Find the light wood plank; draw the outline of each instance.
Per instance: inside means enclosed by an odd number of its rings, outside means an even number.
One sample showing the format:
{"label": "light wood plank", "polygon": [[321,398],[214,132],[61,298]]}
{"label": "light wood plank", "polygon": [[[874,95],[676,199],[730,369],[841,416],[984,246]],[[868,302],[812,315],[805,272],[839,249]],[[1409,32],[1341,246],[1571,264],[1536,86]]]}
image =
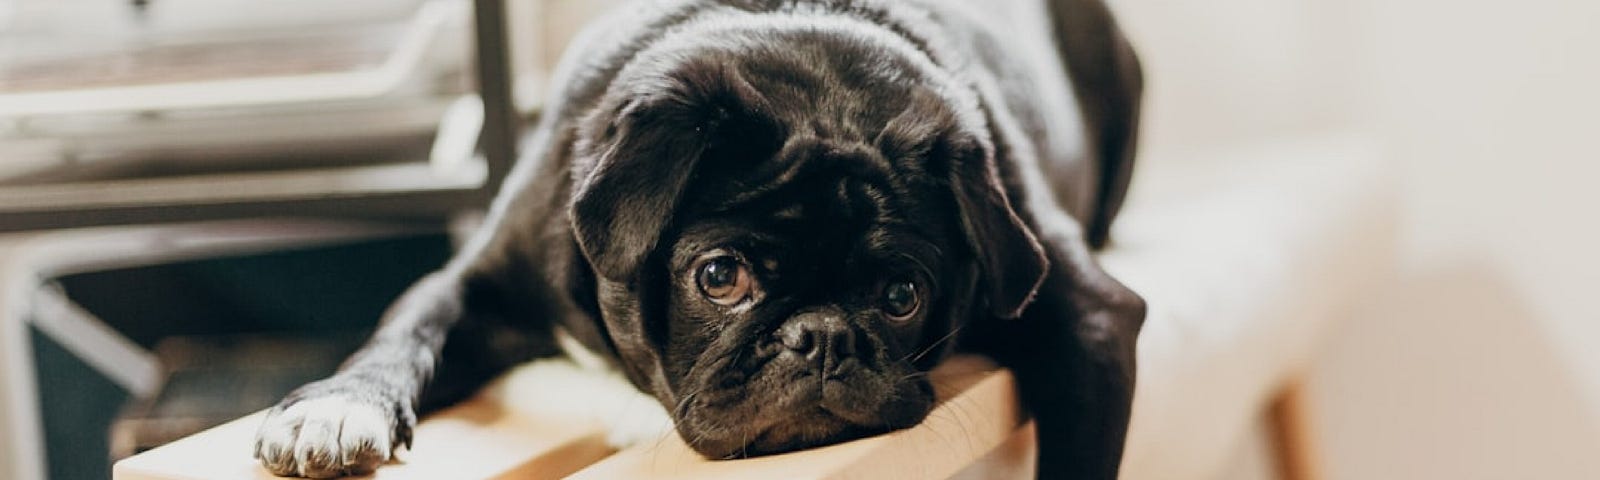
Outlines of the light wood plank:
{"label": "light wood plank", "polygon": [[[381,467],[370,478],[381,480],[438,479],[556,479],[603,458],[614,451],[604,442],[604,427],[595,423],[558,418],[538,418],[511,413],[497,403],[480,397],[431,416],[415,430],[414,449],[402,451],[394,462]],[[252,456],[253,439],[265,413],[258,413],[118,462],[113,469],[114,480],[161,480],[274,479]]]}
{"label": "light wood plank", "polygon": [[[709,461],[696,454],[675,434],[657,443],[628,449],[568,478],[578,480],[621,479],[667,479],[700,480],[765,478],[824,479],[950,478],[1014,438],[1024,418],[1016,398],[1014,377],[1008,371],[996,369],[991,362],[977,357],[956,357],[935,370],[931,377],[942,401],[921,425],[902,431],[796,453],[727,461]],[[1008,463],[1012,455],[997,457],[996,462]],[[1017,468],[1011,464],[996,471]],[[1031,456],[1022,456],[1021,461],[1032,461]],[[1012,448],[1029,449],[1025,443]]]}
{"label": "light wood plank", "polygon": [[[382,467],[370,478],[385,480],[446,478],[463,479],[541,479],[568,478],[587,479],[679,478],[686,479],[746,478],[947,478],[960,473],[970,478],[995,478],[1002,471],[1005,478],[1032,471],[1032,430],[1019,428],[1024,417],[1015,397],[1013,376],[979,357],[956,357],[937,368],[930,377],[942,402],[922,424],[907,430],[802,452],[735,461],[711,461],[701,458],[673,434],[658,442],[616,452],[605,444],[605,426],[555,411],[545,415],[520,409],[514,414],[492,395],[484,395],[425,419],[417,428],[415,449],[401,452],[397,461]],[[114,468],[115,480],[273,479],[252,457],[250,448],[263,414],[258,413],[119,462]]]}

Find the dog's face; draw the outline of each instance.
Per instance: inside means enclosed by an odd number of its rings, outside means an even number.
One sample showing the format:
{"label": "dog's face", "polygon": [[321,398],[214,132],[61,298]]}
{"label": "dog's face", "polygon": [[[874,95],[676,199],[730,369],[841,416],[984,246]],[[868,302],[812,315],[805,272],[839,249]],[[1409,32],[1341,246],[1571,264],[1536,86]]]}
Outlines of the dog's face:
{"label": "dog's face", "polygon": [[666,376],[679,396],[674,411],[679,429],[704,452],[715,454],[757,454],[787,450],[915,424],[932,405],[932,390],[922,373],[943,357],[956,321],[948,304],[971,296],[971,263],[960,252],[960,231],[948,199],[917,175],[896,175],[896,166],[878,150],[865,145],[791,136],[778,151],[747,169],[716,166],[695,181],[680,212],[682,226],[665,239],[666,337],[662,354]]}
{"label": "dog's face", "polygon": [[906,427],[919,422],[934,405],[933,389],[924,374],[952,351],[960,327],[975,318],[1015,316],[1042,278],[1044,262],[1037,243],[1009,206],[993,166],[986,128],[970,104],[951,96],[904,51],[836,37],[769,34],[780,46],[726,39],[660,48],[627,66],[580,127],[575,152],[576,189],[571,214],[579,245],[597,274],[599,307],[630,380],[663,401],[685,441],[708,458],[726,458],[786,451]]}

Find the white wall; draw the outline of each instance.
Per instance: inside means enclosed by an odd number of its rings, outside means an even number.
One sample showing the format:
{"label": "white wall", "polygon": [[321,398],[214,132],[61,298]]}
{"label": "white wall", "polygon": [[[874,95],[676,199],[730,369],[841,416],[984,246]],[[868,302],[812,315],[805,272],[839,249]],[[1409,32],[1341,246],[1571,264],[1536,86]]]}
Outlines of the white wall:
{"label": "white wall", "polygon": [[1595,147],[1600,94],[1600,2],[1545,0],[1516,2],[1421,0],[1369,1],[1372,73],[1377,82],[1367,119],[1385,138],[1407,174],[1407,261],[1399,288],[1334,342],[1319,377],[1333,478],[1450,478],[1454,479],[1595,478],[1600,464],[1600,348],[1600,305],[1591,289],[1600,285],[1600,255],[1589,250],[1600,245],[1600,188],[1600,148]]}
{"label": "white wall", "polygon": [[1346,47],[1328,40],[1348,29],[1352,14],[1338,2],[1311,0],[1218,0],[1199,2],[1184,0],[1111,0],[1143,61],[1148,79],[1144,146],[1156,148],[1227,145],[1348,122],[1357,112],[1355,83],[1366,80],[1346,66],[1357,59]]}
{"label": "white wall", "polygon": [[1592,0],[1535,0],[1520,2],[1473,0],[1122,0],[1116,3],[1144,56],[1151,76],[1150,113],[1145,148],[1171,152],[1202,145],[1245,143],[1295,131],[1337,128],[1372,132],[1385,146],[1403,183],[1402,262],[1399,279],[1332,337],[1311,379],[1329,478],[1337,480],[1426,479],[1595,478],[1600,466],[1600,326],[1600,255],[1588,250],[1600,246],[1600,5]]}

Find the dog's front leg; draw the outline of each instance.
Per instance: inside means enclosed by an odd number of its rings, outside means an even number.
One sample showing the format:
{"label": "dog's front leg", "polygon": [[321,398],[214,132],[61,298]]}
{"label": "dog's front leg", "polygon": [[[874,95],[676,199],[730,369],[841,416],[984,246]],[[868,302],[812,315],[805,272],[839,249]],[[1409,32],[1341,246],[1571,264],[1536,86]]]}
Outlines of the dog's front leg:
{"label": "dog's front leg", "polygon": [[1046,229],[1041,236],[1052,268],[1033,302],[1017,320],[996,320],[993,335],[982,341],[983,349],[1016,374],[1023,403],[1034,416],[1038,437],[1038,479],[1117,479],[1134,390],[1136,338],[1145,316],[1144,300],[1104,272],[1094,260],[1082,236],[1073,228],[1062,228],[1055,232]]}
{"label": "dog's front leg", "polygon": [[255,454],[266,468],[276,475],[324,478],[369,472],[389,459],[400,445],[409,445],[422,391],[433,377],[448,336],[474,322],[468,317],[483,313],[469,308],[467,285],[458,274],[446,271],[432,274],[414,285],[390,308],[371,339],[330,377],[298,388],[270,410],[256,437]]}

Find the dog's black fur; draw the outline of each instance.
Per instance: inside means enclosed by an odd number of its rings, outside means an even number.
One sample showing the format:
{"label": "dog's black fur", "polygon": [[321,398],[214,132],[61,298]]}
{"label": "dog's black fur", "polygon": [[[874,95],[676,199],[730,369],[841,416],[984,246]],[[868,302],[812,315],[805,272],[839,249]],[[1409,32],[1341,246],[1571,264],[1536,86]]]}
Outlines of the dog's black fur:
{"label": "dog's black fur", "polygon": [[[987,354],[1016,372],[1024,402],[1038,423],[1040,478],[1115,479],[1133,391],[1135,339],[1144,315],[1143,300],[1098,269],[1089,251],[1105,242],[1132,169],[1141,82],[1137,61],[1101,0],[1048,1],[1049,26],[1034,45],[967,15],[952,1],[824,1],[694,0],[633,7],[595,25],[569,50],[536,133],[477,236],[447,267],[419,282],[390,310],[374,338],[331,378],[299,388],[272,411],[257,443],[257,455],[274,473],[325,476],[369,471],[409,440],[416,413],[454,402],[520,361],[558,354],[557,331],[602,354],[638,388],[660,400],[689,446],[714,459],[788,451],[914,425],[934,402],[925,373],[955,350]],[[389,431],[363,436],[346,412],[293,413],[300,402],[332,398],[386,421]],[[1029,48],[1055,46],[1047,55]]]}

